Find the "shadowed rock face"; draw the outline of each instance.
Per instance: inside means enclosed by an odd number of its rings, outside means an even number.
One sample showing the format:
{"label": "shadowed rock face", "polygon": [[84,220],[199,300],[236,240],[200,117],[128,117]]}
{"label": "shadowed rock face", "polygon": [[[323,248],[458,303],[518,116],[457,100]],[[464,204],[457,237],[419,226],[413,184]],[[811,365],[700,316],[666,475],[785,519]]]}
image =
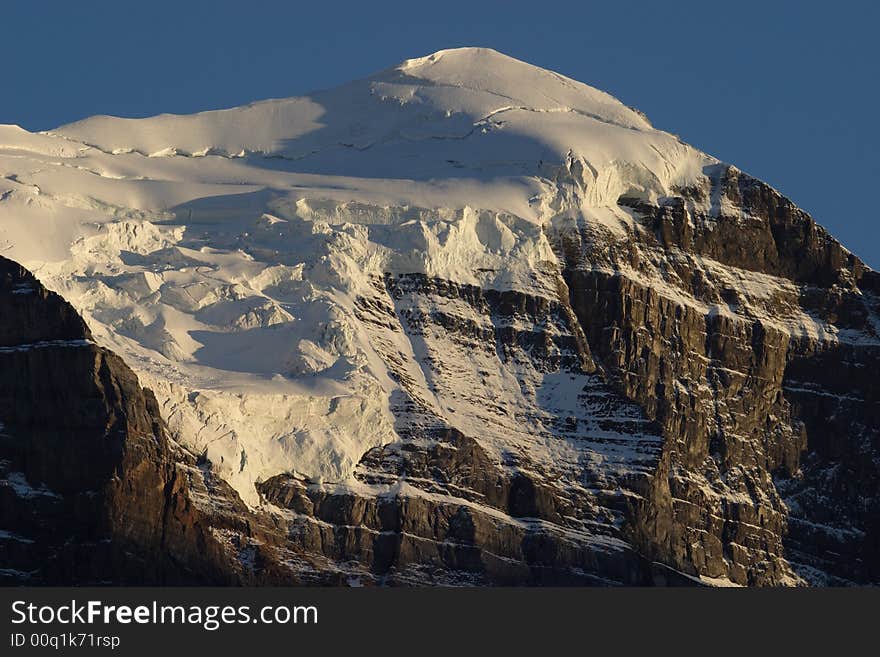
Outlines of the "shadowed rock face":
{"label": "shadowed rock face", "polygon": [[357,298],[356,313],[399,387],[391,400],[398,440],[363,454],[353,481],[335,485],[282,474],[257,484],[263,505],[251,510],[199,460],[169,439],[154,399],[119,358],[92,343],[88,329],[69,305],[12,262],[0,259],[0,553],[5,581],[39,583],[124,583],[633,584],[688,584],[721,580],[746,585],[879,583],[880,579],[880,400],[875,382],[880,357],[879,278],[779,193],[731,168],[717,167],[704,188],[685,189],[656,205],[622,197],[636,221],[624,240],[587,223],[547,232],[562,266],[539,273],[554,286],[536,285],[534,293],[488,290],[420,274],[388,275],[373,282],[374,293]]}

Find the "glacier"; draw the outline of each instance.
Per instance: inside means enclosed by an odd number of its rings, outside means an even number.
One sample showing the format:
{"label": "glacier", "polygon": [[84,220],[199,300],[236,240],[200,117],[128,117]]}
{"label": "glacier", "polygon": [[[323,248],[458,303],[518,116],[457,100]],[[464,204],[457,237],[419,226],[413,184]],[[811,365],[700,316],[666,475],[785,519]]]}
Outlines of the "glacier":
{"label": "glacier", "polygon": [[[695,184],[714,160],[651,126],[642,115],[599,90],[486,49],[467,48],[437,52],[329,91],[187,116],[163,115],[146,119],[95,117],[34,135],[14,126],[0,126],[0,252],[25,264],[84,314],[100,344],[119,352],[160,399],[164,416],[181,442],[206,458],[250,503],[259,503],[253,483],[289,470],[316,481],[346,483],[366,450],[395,440],[392,400],[398,387],[378,337],[357,319],[357,303],[384,275],[421,273],[487,289],[556,294],[559,265],[547,233],[569,222],[586,222],[619,237],[632,218],[616,201],[622,196],[655,200],[677,187]],[[441,391],[420,372],[410,372],[438,414],[467,432],[483,419],[458,408],[450,390]],[[513,384],[499,386],[499,417],[517,418],[517,408],[534,402]],[[572,406],[564,387],[528,374],[553,406]],[[498,368],[489,362],[457,371],[454,386],[486,386],[477,370]],[[395,348],[412,367],[419,357],[405,338]],[[501,423],[495,443],[499,454],[511,427]],[[557,458],[551,445],[544,445],[549,462]]]}

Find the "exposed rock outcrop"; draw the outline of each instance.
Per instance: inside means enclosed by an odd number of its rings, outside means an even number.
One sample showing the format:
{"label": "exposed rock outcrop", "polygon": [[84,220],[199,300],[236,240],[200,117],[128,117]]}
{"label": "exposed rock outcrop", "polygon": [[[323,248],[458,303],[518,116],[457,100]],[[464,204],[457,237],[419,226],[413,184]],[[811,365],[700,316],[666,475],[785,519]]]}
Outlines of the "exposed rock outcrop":
{"label": "exposed rock outcrop", "polygon": [[[652,518],[661,517],[653,532],[638,537],[644,552],[685,572],[727,579],[742,584],[877,582],[878,458],[877,396],[868,382],[878,357],[876,276],[793,204],[766,185],[728,167],[718,167],[707,189],[689,189],[660,206],[631,203],[641,225],[627,245],[598,248],[585,236],[562,235],[572,302],[596,357],[617,387],[662,425],[665,439],[659,474],[669,482],[655,490]],[[699,202],[716,199],[704,210]]]}

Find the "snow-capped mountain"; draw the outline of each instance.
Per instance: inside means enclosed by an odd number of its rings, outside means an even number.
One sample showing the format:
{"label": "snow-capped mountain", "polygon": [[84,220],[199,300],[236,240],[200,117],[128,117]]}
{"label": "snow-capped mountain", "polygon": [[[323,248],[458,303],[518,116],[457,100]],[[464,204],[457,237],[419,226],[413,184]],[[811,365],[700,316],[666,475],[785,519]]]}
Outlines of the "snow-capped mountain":
{"label": "snow-capped mountain", "polygon": [[[156,395],[160,423],[192,476],[229,483],[245,503],[236,513],[276,527],[257,536],[227,523],[210,535],[244,581],[306,580],[329,572],[355,580],[421,583],[558,582],[639,583],[683,578],[717,584],[878,582],[878,398],[870,375],[880,353],[879,278],[774,189],[656,129],[638,111],[589,86],[483,48],[436,52],[329,91],[192,115],[130,119],[95,117],[36,135],[13,126],[0,126],[0,253],[31,269],[45,286],[67,299],[92,329],[88,339],[119,355]],[[208,516],[233,503],[203,482],[181,493]]]}

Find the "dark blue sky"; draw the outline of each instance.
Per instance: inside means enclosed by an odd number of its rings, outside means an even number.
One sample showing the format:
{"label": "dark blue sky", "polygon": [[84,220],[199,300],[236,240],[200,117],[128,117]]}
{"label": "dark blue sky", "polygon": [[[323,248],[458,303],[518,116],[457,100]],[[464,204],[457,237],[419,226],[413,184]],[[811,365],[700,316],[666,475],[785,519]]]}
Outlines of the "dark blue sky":
{"label": "dark blue sky", "polygon": [[225,107],[270,97],[284,97],[334,85],[443,48],[470,45],[487,46],[599,87],[645,112],[656,126],[678,134],[686,141],[774,185],[808,211],[872,266],[880,268],[880,231],[876,195],[878,176],[880,81],[880,8],[873,2],[700,1],[605,2],[493,1],[378,2],[221,0],[211,2],[37,1],[4,3],[0,15],[4,27],[0,45],[0,123],[17,123],[31,130],[46,129],[97,113],[137,116]]}

